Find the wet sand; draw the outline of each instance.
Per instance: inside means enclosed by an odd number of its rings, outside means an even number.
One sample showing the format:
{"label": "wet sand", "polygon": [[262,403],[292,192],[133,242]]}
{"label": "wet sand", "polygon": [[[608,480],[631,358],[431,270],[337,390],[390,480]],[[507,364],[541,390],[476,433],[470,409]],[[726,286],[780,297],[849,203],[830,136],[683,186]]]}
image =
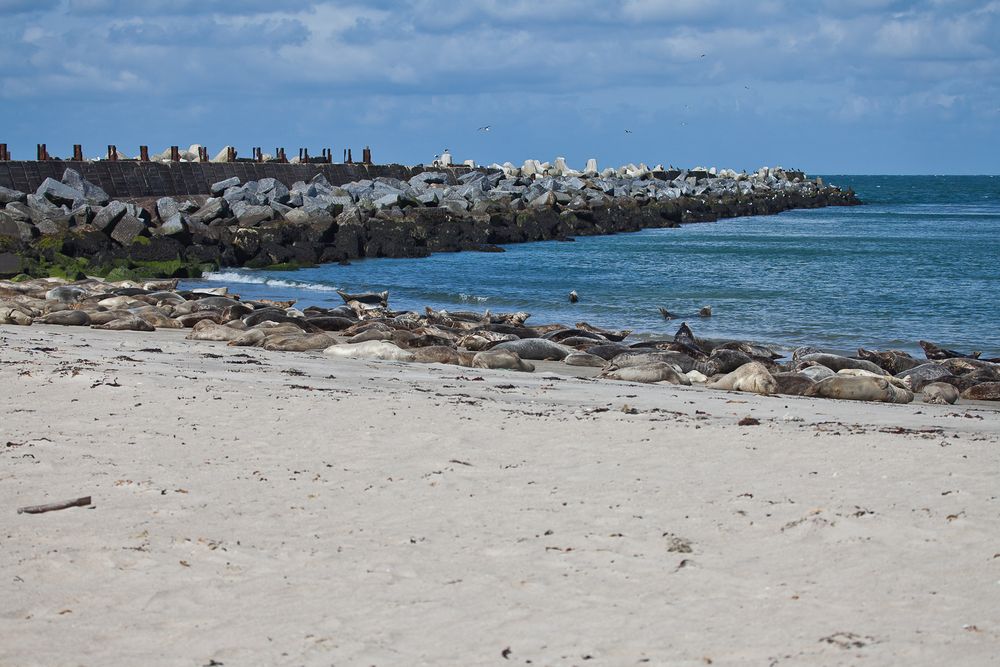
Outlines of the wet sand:
{"label": "wet sand", "polygon": [[[0,665],[186,664],[427,665],[994,664],[1000,652],[1000,416],[992,405],[884,405],[601,381],[563,374],[594,372],[545,362],[532,374],[432,365],[336,360],[314,353],[275,352],[184,340],[182,331],[116,332],[34,325],[0,328],[0,384],[4,403],[0,453],[0,501],[4,547],[0,554]],[[17,507],[92,495],[93,507],[18,516]],[[760,425],[737,425],[748,416]]]}

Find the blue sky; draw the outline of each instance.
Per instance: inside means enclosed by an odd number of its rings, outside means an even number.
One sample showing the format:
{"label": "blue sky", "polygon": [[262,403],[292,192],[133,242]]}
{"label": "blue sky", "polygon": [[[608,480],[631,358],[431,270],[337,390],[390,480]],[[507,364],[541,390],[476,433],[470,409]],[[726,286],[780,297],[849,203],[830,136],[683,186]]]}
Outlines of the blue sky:
{"label": "blue sky", "polygon": [[132,154],[144,143],[157,152],[170,145],[204,144],[213,152],[230,143],[248,156],[252,146],[335,151],[371,145],[377,162],[427,163],[446,146],[458,158],[484,163],[565,157],[575,166],[594,156],[603,165],[636,162],[745,168],[779,164],[818,173],[1000,173],[1000,1],[766,0],[739,3],[720,0],[439,0],[340,2],[261,0],[0,0],[0,143],[6,142],[15,158],[33,158],[36,143],[45,142],[53,155],[69,155],[72,143],[83,143],[88,155],[99,154],[109,142]]}

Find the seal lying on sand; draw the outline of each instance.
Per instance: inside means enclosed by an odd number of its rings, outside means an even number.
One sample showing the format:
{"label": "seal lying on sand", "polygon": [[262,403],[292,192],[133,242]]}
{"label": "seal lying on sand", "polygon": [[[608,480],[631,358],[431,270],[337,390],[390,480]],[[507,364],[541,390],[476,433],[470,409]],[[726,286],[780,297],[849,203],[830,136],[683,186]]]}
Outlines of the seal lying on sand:
{"label": "seal lying on sand", "polygon": [[676,366],[662,362],[654,362],[643,365],[620,368],[613,368],[601,373],[600,377],[613,380],[644,383],[667,382],[678,385],[691,386],[691,379],[680,373]]}
{"label": "seal lying on sand", "polygon": [[268,336],[261,346],[266,350],[289,351],[304,351],[325,349],[335,344],[335,339],[323,333],[304,334],[299,332],[298,334],[279,334],[275,336]]}
{"label": "seal lying on sand", "polygon": [[776,392],[778,388],[778,383],[763,364],[759,362],[750,362],[712,382],[708,383],[709,388],[716,389],[748,392],[762,394],[771,394]]}
{"label": "seal lying on sand", "polygon": [[147,332],[156,331],[154,327],[144,320],[134,315],[130,314],[124,317],[118,318],[104,324],[90,326],[94,329],[124,331],[142,331]]}
{"label": "seal lying on sand", "polygon": [[874,363],[884,370],[894,375],[919,365],[923,362],[902,351],[890,350],[881,351],[859,348],[857,356],[861,359]]}
{"label": "seal lying on sand", "polygon": [[369,341],[364,343],[352,344],[336,344],[325,349],[324,354],[334,357],[345,358],[386,360],[399,361],[411,361],[415,358],[412,352],[404,350],[393,344],[385,341]]}
{"label": "seal lying on sand", "polygon": [[797,372],[781,372],[772,374],[778,386],[774,393],[785,395],[792,395],[801,396],[815,384],[815,380],[805,374]]}
{"label": "seal lying on sand", "polygon": [[582,367],[602,367],[606,364],[606,360],[598,356],[584,352],[576,352],[566,356],[563,361],[566,365]]}
{"label": "seal lying on sand", "polygon": [[412,349],[414,357],[412,361],[420,363],[438,363],[452,365],[461,365],[461,359],[459,353],[453,348],[446,346],[429,346]]}
{"label": "seal lying on sand", "polygon": [[1000,401],[1000,382],[990,382],[971,387],[962,392],[961,397],[965,399],[973,400]]}
{"label": "seal lying on sand", "polygon": [[806,391],[805,396],[847,400],[870,401],[893,403],[910,403],[913,399],[913,392],[897,387],[885,377],[834,376],[820,381]]}
{"label": "seal lying on sand", "polygon": [[22,310],[12,306],[4,304],[0,306],[0,324],[11,324],[15,325],[28,326],[32,324],[33,318]]}
{"label": "seal lying on sand", "polygon": [[50,324],[70,326],[86,326],[90,325],[90,319],[89,314],[81,310],[63,310],[61,311],[51,312],[40,317],[34,319],[35,324]]}
{"label": "seal lying on sand", "polygon": [[533,365],[526,361],[522,360],[517,353],[509,350],[489,350],[487,351],[479,352],[473,357],[472,364],[472,368],[499,369],[506,369],[524,372],[532,372],[535,370]]}
{"label": "seal lying on sand", "polygon": [[879,375],[885,375],[886,373],[882,368],[872,362],[861,359],[854,359],[838,355],[825,353],[813,353],[800,356],[798,362],[800,364],[808,362],[817,363],[827,367],[834,371],[839,371],[845,369],[859,369],[869,371]]}
{"label": "seal lying on sand", "polygon": [[931,404],[953,404],[959,399],[959,391],[953,386],[949,384],[940,382],[934,382],[925,386],[922,392],[923,396],[922,398],[923,402]]}
{"label": "seal lying on sand", "polygon": [[504,350],[516,352],[521,359],[538,360],[562,360],[568,355],[578,351],[573,348],[540,338],[533,338],[500,343],[493,347],[492,350]]}

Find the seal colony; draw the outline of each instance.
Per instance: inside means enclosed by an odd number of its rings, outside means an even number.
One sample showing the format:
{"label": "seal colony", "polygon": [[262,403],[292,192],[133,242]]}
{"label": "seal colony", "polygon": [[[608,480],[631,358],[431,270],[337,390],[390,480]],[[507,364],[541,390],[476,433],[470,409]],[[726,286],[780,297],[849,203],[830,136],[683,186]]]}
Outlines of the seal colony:
{"label": "seal colony", "polygon": [[698,338],[685,322],[671,339],[630,341],[631,330],[607,330],[585,323],[528,325],[528,312],[502,313],[434,310],[428,307],[424,313],[390,310],[388,292],[351,294],[339,292],[345,304],[334,308],[311,306],[299,311],[291,301],[244,300],[224,287],[200,291],[177,290],[177,280],[136,282],[89,279],[72,282],[51,278],[22,281],[0,281],[0,324],[26,326],[36,323],[122,331],[153,331],[158,328],[190,329],[187,339],[225,342],[231,346],[252,346],[281,351],[322,351],[327,357],[447,364],[465,367],[533,372],[535,361],[558,361],[570,366],[599,368],[598,378],[640,383],[699,384],[717,390],[907,404],[920,394],[927,403],[954,403],[960,398],[972,400],[1000,400],[1000,359],[978,359],[978,353],[964,354],[920,340],[928,359],[921,360],[899,351],[860,350],[855,358],[806,347],[797,348],[787,360],[768,346],[748,341],[715,341]]}
{"label": "seal colony", "polygon": [[228,266],[291,268],[368,257],[422,257],[434,252],[469,250],[501,252],[500,244],[570,239],[575,236],[611,234],[740,216],[772,214],[791,209],[860,204],[852,191],[829,186],[802,173],[766,167],[752,173],[700,168],[682,170],[630,165],[598,171],[595,163],[583,171],[572,170],[560,158],[553,164],[529,160],[520,167],[504,165],[475,169],[443,166],[423,169],[407,180],[385,177],[333,184],[321,172],[309,180],[286,184],[273,177],[242,183],[237,176],[212,184],[211,195],[117,200],[70,168],[60,179],[46,178],[32,194],[0,187],[0,276],[61,277],[72,280],[95,275],[115,280],[199,276],[202,272]]}

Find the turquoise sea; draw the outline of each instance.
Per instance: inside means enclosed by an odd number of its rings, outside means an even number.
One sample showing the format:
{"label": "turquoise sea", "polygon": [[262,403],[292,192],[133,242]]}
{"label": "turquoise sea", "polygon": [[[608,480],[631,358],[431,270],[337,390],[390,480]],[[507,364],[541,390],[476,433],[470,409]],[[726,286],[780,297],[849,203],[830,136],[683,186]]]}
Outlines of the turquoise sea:
{"label": "turquoise sea", "polygon": [[[506,253],[447,253],[419,259],[370,259],[295,271],[229,269],[184,284],[188,287],[227,284],[246,297],[296,298],[300,307],[343,303],[334,291],[390,291],[390,306],[397,309],[523,310],[533,313],[529,323],[586,321],[594,325],[631,329],[641,335],[672,335],[683,319],[702,337],[747,339],[790,347],[805,343],[843,351],[861,346],[919,351],[916,340],[927,339],[961,351],[982,350],[985,356],[1000,356],[1000,212],[1000,176],[831,176],[825,182],[855,189],[865,206],[789,212],[612,236],[579,238],[574,242],[545,242],[506,246]],[[707,320],[696,316],[701,305],[712,305],[714,316]],[[681,317],[667,322],[658,311],[660,305]],[[566,295],[575,289],[580,301],[571,305]]]}

